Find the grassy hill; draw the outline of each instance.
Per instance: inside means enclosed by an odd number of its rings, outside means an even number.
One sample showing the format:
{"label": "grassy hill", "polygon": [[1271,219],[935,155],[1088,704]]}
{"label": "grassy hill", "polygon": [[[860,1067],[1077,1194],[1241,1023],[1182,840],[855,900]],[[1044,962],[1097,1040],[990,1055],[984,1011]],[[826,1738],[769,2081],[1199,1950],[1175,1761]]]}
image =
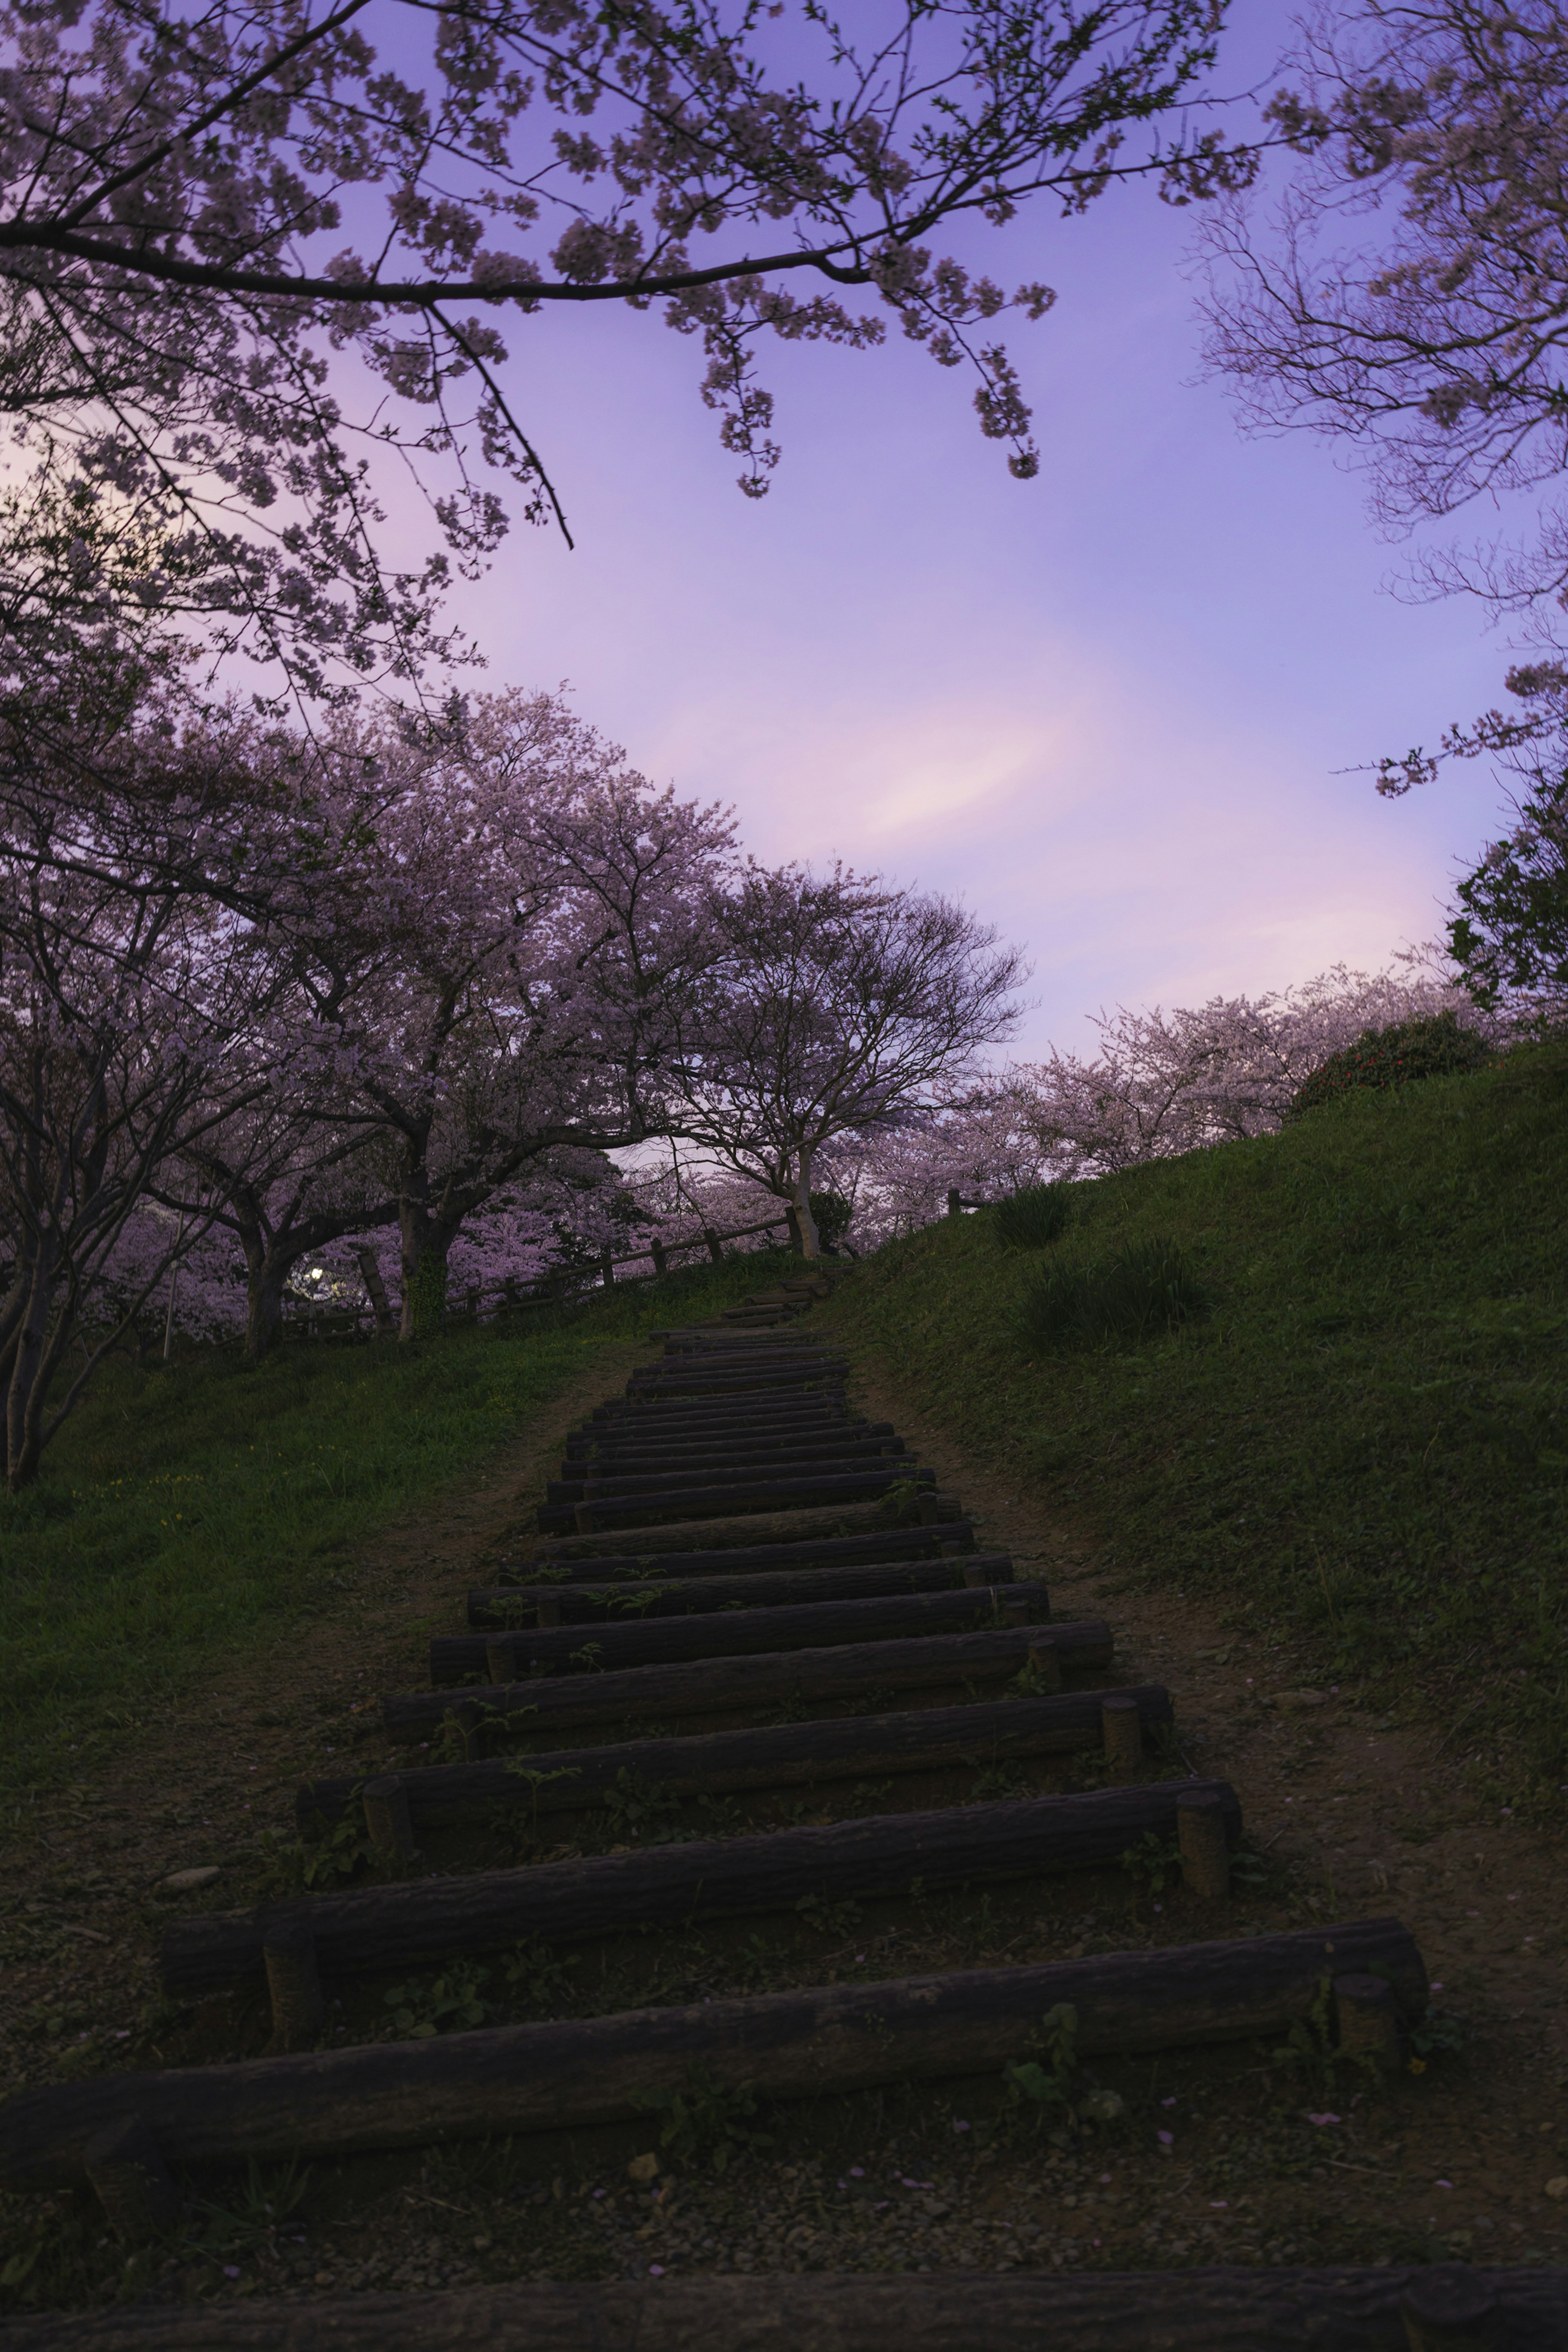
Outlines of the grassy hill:
{"label": "grassy hill", "polygon": [[277,1637],[353,1578],[351,1554],[390,1521],[473,1476],[607,1344],[637,1338],[666,1317],[709,1315],[795,1261],[771,1251],[671,1276],[652,1291],[620,1287],[570,1315],[513,1317],[404,1348],[338,1343],[287,1343],[258,1368],[212,1350],[143,1368],[112,1360],[47,1454],[41,1481],[17,1499],[0,1496],[0,1824],[31,1785],[114,1741],[148,1706],[170,1700],[212,1655]]}
{"label": "grassy hill", "polygon": [[[884,1352],[889,1369],[970,1447],[1030,1478],[1127,1574],[1223,1594],[1234,1622],[1291,1642],[1298,1674],[1367,1685],[1384,1705],[1426,1704],[1452,1716],[1456,1748],[1490,1792],[1560,1803],[1568,1771],[1568,1054],[1535,1046],[1483,1073],[1342,1098],[1268,1139],[1223,1147],[1075,1186],[1068,1231],[1043,1249],[1005,1249],[991,1211],[939,1224],[877,1255],[845,1288],[837,1311],[847,1338]],[[1206,1311],[1142,1344],[1045,1352],[1019,1336],[1018,1300],[1047,1264],[1099,1265],[1123,1244],[1177,1244],[1203,1286]]]}

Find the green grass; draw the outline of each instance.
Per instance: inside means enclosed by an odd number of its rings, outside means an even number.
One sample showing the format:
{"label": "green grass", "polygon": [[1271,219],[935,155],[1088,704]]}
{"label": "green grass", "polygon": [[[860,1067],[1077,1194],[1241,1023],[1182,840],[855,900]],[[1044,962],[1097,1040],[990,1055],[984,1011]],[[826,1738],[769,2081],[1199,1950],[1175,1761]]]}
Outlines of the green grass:
{"label": "green grass", "polygon": [[1058,1239],[1071,1218],[1071,1196],[1068,1186],[1058,1183],[1026,1186],[998,1202],[991,1213],[996,1234],[1005,1246],[1016,1249],[1039,1249]]}
{"label": "green grass", "polygon": [[41,1481],[17,1499],[0,1497],[0,1822],[12,1816],[30,1786],[82,1769],[153,1707],[171,1704],[209,1658],[278,1639],[354,1583],[351,1554],[391,1520],[473,1476],[607,1344],[638,1339],[662,1320],[710,1313],[798,1262],[773,1251],[599,1296],[573,1314],[533,1315],[451,1334],[411,1347],[290,1342],[254,1370],[231,1354],[206,1353],[144,1369],[114,1359],[47,1454]]}
{"label": "green grass", "polygon": [[848,1341],[873,1347],[963,1443],[1028,1480],[1094,1536],[1121,1573],[1220,1596],[1236,1625],[1289,1646],[1292,1670],[1368,1688],[1386,1706],[1419,1705],[1448,1724],[1448,1751],[1498,1795],[1559,1797],[1568,1775],[1568,1053],[1539,1045],[1484,1072],[1342,1097],[1275,1136],[1150,1165],[1075,1187],[1074,1220],[1052,1257],[1068,1273],[1156,1244],[1179,1247],[1206,1302],[1203,1316],[1144,1338],[1044,1352],[1022,1336],[1029,1269],[1001,1245],[992,1212],[935,1224],[868,1260],[840,1294],[835,1319]]}

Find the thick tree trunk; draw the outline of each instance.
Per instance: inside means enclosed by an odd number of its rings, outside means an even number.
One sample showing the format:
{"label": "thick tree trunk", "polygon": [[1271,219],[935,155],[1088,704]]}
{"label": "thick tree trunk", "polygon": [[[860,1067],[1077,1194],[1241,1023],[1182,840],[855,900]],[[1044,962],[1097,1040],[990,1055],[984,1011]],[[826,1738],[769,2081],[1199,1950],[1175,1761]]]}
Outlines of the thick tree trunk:
{"label": "thick tree trunk", "polygon": [[59,1269],[58,1249],[48,1236],[33,1260],[30,1282],[17,1332],[6,1396],[6,1481],[8,1492],[18,1493],[37,1478],[42,1452],[43,1409],[54,1359],[49,1345],[49,1324]]}
{"label": "thick tree trunk", "polygon": [[816,1261],[821,1255],[820,1239],[810,1202],[810,1192],[813,1156],[810,1147],[803,1143],[798,1151],[795,1209],[800,1233],[802,1255],[808,1261]]}
{"label": "thick tree trunk", "polygon": [[289,1273],[296,1260],[295,1255],[285,1255],[268,1248],[263,1253],[258,1265],[251,1265],[247,1288],[247,1309],[245,1353],[251,1362],[262,1361],[276,1344],[281,1333],[283,1293]]}
{"label": "thick tree trunk", "polygon": [[402,1303],[398,1337],[403,1343],[438,1334],[444,1326],[447,1281],[447,1244],[423,1204],[405,1193],[400,1209]]}
{"label": "thick tree trunk", "polygon": [[395,1339],[398,1329],[398,1318],[391,1307],[374,1248],[366,1244],[356,1248],[355,1255],[373,1308],[377,1339]]}

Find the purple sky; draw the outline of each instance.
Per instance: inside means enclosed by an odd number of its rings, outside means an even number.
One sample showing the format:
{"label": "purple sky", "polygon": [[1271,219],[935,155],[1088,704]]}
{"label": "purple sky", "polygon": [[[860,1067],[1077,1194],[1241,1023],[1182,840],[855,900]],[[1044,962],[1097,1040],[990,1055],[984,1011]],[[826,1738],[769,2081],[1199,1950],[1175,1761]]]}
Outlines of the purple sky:
{"label": "purple sky", "polygon": [[[766,501],[744,500],[696,389],[700,354],[649,317],[575,314],[509,323],[509,387],[562,492],[578,546],[519,530],[489,581],[457,606],[489,654],[490,685],[573,685],[578,707],[659,782],[735,803],[747,845],[763,859],[845,860],[963,896],[1028,950],[1037,969],[1022,1052],[1089,1042],[1081,1016],[1105,1003],[1178,1002],[1283,986],[1342,959],[1371,967],[1438,930],[1449,874],[1496,829],[1497,788],[1479,765],[1396,803],[1341,770],[1424,740],[1500,698],[1502,653],[1474,606],[1405,607],[1379,589],[1398,553],[1378,541],[1332,451],[1310,438],[1243,441],[1220,386],[1198,385],[1194,291],[1179,268],[1195,218],[1132,189],[1065,223],[1042,212],[973,251],[1009,284],[1043,276],[1060,296],[1043,323],[1007,322],[1043,451],[1039,478],[1020,485],[976,428],[970,383],[899,340],[869,355],[782,348],[764,354],[786,455]],[[1247,48],[1266,58],[1284,12],[1254,10]]]}

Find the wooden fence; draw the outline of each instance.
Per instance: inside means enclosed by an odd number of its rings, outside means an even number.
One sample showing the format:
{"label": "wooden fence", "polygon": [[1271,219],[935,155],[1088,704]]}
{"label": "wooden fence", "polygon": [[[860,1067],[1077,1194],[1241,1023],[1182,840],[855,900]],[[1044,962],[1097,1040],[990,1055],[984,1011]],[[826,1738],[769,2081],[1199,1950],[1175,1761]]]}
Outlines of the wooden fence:
{"label": "wooden fence", "polygon": [[[671,1242],[652,1235],[637,1249],[618,1254],[607,1249],[599,1254],[595,1268],[587,1264],[560,1267],[528,1283],[513,1278],[467,1286],[460,1295],[449,1294],[446,1310],[447,1321],[475,1320],[524,1307],[564,1304],[595,1286],[615,1285],[617,1268],[651,1263],[653,1274],[631,1277],[635,1280],[656,1278],[669,1271],[681,1256],[705,1252],[715,1264],[723,1260],[724,1244],[784,1228],[794,1237],[796,1229],[794,1210],[786,1209],[773,1217],[722,1233],[706,1225],[698,1233]],[[301,1338],[348,1338],[376,1328],[374,1308],[300,1302],[287,1306],[284,1316],[284,1336]]]}

